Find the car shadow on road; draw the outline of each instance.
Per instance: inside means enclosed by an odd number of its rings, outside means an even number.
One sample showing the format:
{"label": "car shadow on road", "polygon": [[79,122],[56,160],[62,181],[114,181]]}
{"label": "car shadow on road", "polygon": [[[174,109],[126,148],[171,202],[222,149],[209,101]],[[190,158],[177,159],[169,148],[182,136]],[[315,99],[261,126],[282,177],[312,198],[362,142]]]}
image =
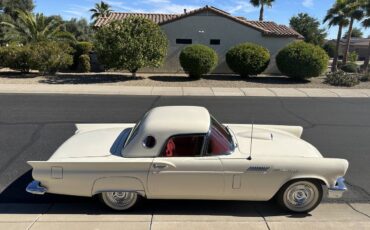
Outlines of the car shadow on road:
{"label": "car shadow on road", "polygon": [[48,84],[90,84],[109,83],[113,83],[129,81],[134,81],[143,79],[141,76],[133,77],[131,75],[123,74],[99,74],[71,74],[65,73],[67,74],[60,74],[53,76],[45,76],[45,79],[40,80],[39,83]]}
{"label": "car shadow on road", "polygon": [[298,215],[285,212],[278,208],[274,201],[262,202],[232,201],[188,200],[151,200],[141,199],[137,206],[133,209],[128,211],[122,212],[113,211],[102,204],[97,197],[90,198],[71,196],[49,194],[41,195],[33,195],[26,192],[25,189],[27,185],[32,180],[31,169],[8,186],[0,195],[0,214],[71,214],[94,215],[152,215],[185,216],[201,218],[207,216],[207,218],[220,217],[224,218],[233,217],[255,217],[278,216],[285,216],[293,218],[303,218],[307,216],[302,214]]}

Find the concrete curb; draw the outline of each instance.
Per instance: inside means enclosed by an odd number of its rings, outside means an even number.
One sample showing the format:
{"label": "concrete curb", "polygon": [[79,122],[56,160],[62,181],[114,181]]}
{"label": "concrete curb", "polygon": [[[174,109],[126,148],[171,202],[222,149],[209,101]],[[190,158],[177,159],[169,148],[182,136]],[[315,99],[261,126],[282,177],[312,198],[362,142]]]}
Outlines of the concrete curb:
{"label": "concrete curb", "polygon": [[40,85],[18,84],[0,84],[0,93],[13,93],[20,94],[24,93],[49,94],[76,94],[115,95],[151,95],[174,96],[242,96],[265,97],[332,97],[334,98],[343,97],[370,98],[370,89],[356,89],[334,88],[230,88],[208,87],[163,87],[141,86],[115,86],[93,85]]}
{"label": "concrete curb", "polygon": [[188,211],[184,213],[183,208],[170,207],[171,213],[163,212],[159,210],[140,213],[119,213],[115,212],[107,213],[93,204],[70,204],[66,203],[52,204],[35,204],[9,203],[0,204],[0,229],[52,229],[56,230],[61,229],[128,229],[136,230],[147,229],[215,229],[259,229],[263,230],[280,229],[356,229],[370,229],[370,204],[345,203],[339,204],[322,204],[310,214],[304,215],[285,213],[273,206],[261,203],[256,205],[242,202],[236,203],[230,204],[233,207],[223,207],[219,206],[212,210],[205,208],[205,210],[201,210],[197,207],[190,208],[191,212]]}

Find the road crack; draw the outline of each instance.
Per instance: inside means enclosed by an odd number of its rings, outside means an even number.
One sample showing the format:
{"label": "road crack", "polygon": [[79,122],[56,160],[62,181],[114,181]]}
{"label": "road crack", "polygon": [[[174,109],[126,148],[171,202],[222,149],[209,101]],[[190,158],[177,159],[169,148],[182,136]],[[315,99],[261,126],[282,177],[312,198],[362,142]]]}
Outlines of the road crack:
{"label": "road crack", "polygon": [[348,202],[346,202],[347,205],[356,212],[365,216],[369,218],[370,218],[370,216],[367,214],[358,210],[354,207]]}

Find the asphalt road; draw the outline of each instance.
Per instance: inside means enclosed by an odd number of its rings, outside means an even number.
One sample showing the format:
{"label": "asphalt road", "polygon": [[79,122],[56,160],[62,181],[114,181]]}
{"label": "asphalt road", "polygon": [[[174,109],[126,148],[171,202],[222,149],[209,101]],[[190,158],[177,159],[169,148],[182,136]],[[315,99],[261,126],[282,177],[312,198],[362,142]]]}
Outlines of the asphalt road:
{"label": "asphalt road", "polygon": [[318,98],[265,98],[243,97],[182,97],[126,96],[58,95],[20,95],[0,94],[0,202],[68,202],[86,200],[81,198],[54,195],[38,196],[27,194],[24,190],[26,185],[31,179],[30,167],[25,162],[29,160],[47,160],[57,147],[75,132],[74,123],[115,123],[134,122],[145,112],[152,107],[163,105],[199,105],[204,106],[222,122],[233,123],[244,123],[294,125],[304,126],[303,138],[316,146],[325,157],[335,157],[349,159],[350,167],[346,177],[350,191],[339,201],[370,202],[370,99]]}

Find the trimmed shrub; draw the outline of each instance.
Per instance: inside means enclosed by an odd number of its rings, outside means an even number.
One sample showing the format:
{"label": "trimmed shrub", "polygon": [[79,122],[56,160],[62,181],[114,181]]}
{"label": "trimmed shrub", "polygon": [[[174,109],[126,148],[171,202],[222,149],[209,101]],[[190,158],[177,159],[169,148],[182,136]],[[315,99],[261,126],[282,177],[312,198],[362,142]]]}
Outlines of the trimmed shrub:
{"label": "trimmed shrub", "polygon": [[344,72],[351,73],[357,73],[358,71],[358,65],[354,63],[347,63],[347,64],[343,66],[342,65],[340,69],[344,71]]}
{"label": "trimmed shrub", "polygon": [[71,54],[73,50],[68,44],[54,41],[50,41],[48,42],[41,42],[35,43],[31,46],[32,54],[32,63],[31,68],[37,69],[41,72],[45,74],[55,74],[57,71],[66,69],[73,64],[73,57]]}
{"label": "trimmed shrub", "polygon": [[186,47],[181,51],[179,59],[180,59],[180,63],[185,72],[189,74],[189,77],[194,78],[200,78],[204,74],[211,72],[216,66],[218,62],[218,57],[216,52],[212,48],[202,45],[196,44],[198,45],[191,45]]}
{"label": "trimmed shrub", "polygon": [[276,57],[276,62],[279,69],[281,73],[290,77],[295,78],[303,79],[320,76],[327,68],[329,60],[329,58],[325,51],[321,48],[317,46],[303,42],[304,41],[298,41],[300,42],[295,42],[287,46],[280,51]]}
{"label": "trimmed shrub", "polygon": [[25,46],[13,44],[8,46],[0,47],[0,62],[2,67],[5,67],[20,71],[20,72],[24,73],[28,73],[30,69],[30,62],[32,54],[31,55],[31,50],[29,45],[23,45]]}
{"label": "trimmed shrub", "polygon": [[73,60],[73,64],[70,69],[73,71],[80,71],[80,69],[79,69],[81,64],[79,61],[80,56],[83,55],[89,55],[93,48],[93,43],[89,42],[77,42],[72,45],[73,49],[74,47]]}
{"label": "trimmed shrub", "polygon": [[92,51],[93,47],[93,43],[89,42],[77,42],[74,46],[73,48],[75,49],[75,53],[79,56],[83,55],[84,54],[88,54]]}
{"label": "trimmed shrub", "polygon": [[338,86],[342,86],[351,87],[355,85],[359,84],[359,79],[357,75],[352,73],[347,73],[341,70],[333,73],[327,73],[326,76],[325,82],[331,85]]}
{"label": "trimmed shrub", "polygon": [[267,67],[270,61],[270,55],[269,51],[265,48],[259,45],[251,43],[244,43],[235,46],[230,49],[226,54],[226,60],[227,64],[231,70],[238,74],[242,76],[256,75],[262,73]]}
{"label": "trimmed shrub", "polygon": [[84,54],[79,57],[79,64],[78,68],[79,72],[84,72],[82,73],[89,72],[90,72],[91,68],[90,62],[90,58],[88,54]]}

